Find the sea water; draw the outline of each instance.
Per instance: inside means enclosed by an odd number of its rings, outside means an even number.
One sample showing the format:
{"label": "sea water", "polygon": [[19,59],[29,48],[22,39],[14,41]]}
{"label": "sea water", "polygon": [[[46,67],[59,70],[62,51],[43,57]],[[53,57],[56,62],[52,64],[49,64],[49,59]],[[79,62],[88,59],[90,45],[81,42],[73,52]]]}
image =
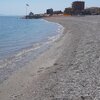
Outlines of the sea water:
{"label": "sea water", "polygon": [[0,83],[1,83],[8,78],[8,76],[12,74],[15,71],[21,68],[21,67],[25,67],[23,66],[36,58],[43,52],[48,48],[49,48],[52,42],[58,38],[61,34],[63,30],[63,27],[55,23],[49,22],[42,19],[22,19],[19,17],[1,16],[0,19]]}

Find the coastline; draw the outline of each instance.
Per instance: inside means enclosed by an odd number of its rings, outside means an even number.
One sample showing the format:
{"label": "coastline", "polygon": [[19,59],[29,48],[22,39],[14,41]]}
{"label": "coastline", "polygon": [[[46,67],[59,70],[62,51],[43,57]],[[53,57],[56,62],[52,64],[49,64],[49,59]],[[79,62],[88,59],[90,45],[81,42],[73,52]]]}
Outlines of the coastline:
{"label": "coastline", "polygon": [[[47,44],[51,44],[50,48],[49,48],[42,53],[33,61],[32,61],[24,66],[24,68],[22,67],[19,71],[15,71],[9,78],[10,79],[5,80],[4,82],[0,84],[0,100],[12,100],[17,97],[16,96],[18,94],[19,94],[27,88],[25,87],[29,87],[35,77],[36,80],[36,77],[40,76],[40,75],[43,70],[43,73],[46,69],[47,67],[47,69],[53,65],[58,57],[58,55],[57,55],[59,51],[57,52],[54,50],[58,48],[56,47],[58,47],[62,44],[58,44],[59,41],[63,36],[64,27],[61,25],[57,23],[53,22],[52,22],[45,20],[46,21],[50,23],[53,23],[58,25],[58,30],[56,31],[59,31],[56,36],[50,37],[48,42],[47,43]],[[55,55],[54,53],[55,51]],[[15,93],[16,95],[14,95]]]}
{"label": "coastline", "polygon": [[[12,76],[11,76],[9,80],[5,81],[4,83],[0,85],[0,100],[61,100],[65,99],[70,100],[89,100],[98,99],[100,95],[99,94],[99,87],[100,83],[99,74],[99,68],[100,54],[99,50],[100,50],[99,46],[100,48],[99,40],[100,42],[99,36],[100,38],[99,31],[99,21],[100,16],[88,16],[84,17],[64,17],[46,18],[46,20],[56,22],[60,24],[65,28],[63,34],[58,40],[54,42],[53,46],[39,57],[33,62],[29,63],[31,64],[29,65],[17,72]],[[97,23],[92,23],[95,22]]]}
{"label": "coastline", "polygon": [[[34,60],[38,58],[38,56],[42,54],[42,53],[46,51],[51,47],[53,42],[57,40],[57,38],[59,38],[62,33],[63,29],[63,27],[62,26],[52,22],[46,22],[44,20],[42,21],[42,19],[39,21],[41,22],[44,22],[44,24],[46,23],[47,25],[47,27],[44,28],[46,29],[50,28],[48,26],[50,25],[52,25],[50,29],[52,30],[50,31],[48,30],[47,32],[45,29],[44,33],[48,32],[48,35],[43,37],[45,38],[42,41],[38,42],[35,43],[35,42],[29,44],[29,46],[27,45],[26,47],[22,48],[21,49],[16,51],[16,52],[10,54],[10,56],[4,58],[4,60],[1,56],[2,59],[0,59],[0,84],[1,84],[6,80],[12,75],[13,75],[13,73],[20,70],[20,68],[24,67],[27,64],[34,61]],[[52,29],[53,27],[54,25],[54,29]],[[51,36],[50,34],[51,31]],[[60,30],[62,31],[59,31]],[[33,40],[34,42],[34,39]]]}

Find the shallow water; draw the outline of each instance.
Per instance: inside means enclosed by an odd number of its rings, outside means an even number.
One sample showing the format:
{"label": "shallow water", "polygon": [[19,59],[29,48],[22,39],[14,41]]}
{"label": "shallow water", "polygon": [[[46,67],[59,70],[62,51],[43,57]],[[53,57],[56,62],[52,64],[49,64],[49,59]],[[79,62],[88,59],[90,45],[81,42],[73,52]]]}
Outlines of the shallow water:
{"label": "shallow water", "polygon": [[38,20],[32,19],[34,20],[29,20],[21,19],[17,17],[0,17],[0,59],[1,59],[10,55],[13,53],[18,52],[20,50],[31,46],[35,43],[36,43],[47,40],[49,36],[50,37],[54,35],[56,35],[57,32],[56,31],[58,27],[58,26],[52,23],[47,23],[46,21],[42,20]]}

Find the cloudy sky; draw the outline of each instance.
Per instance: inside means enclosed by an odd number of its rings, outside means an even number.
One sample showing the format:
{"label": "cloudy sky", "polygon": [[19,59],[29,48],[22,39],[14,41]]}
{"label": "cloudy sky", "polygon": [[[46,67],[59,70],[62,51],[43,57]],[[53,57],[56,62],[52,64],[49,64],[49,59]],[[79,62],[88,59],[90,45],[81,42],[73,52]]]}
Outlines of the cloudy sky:
{"label": "cloudy sky", "polygon": [[[63,12],[64,8],[69,7],[70,7],[72,2],[76,0],[0,0],[0,14],[9,15],[25,15],[26,9],[26,3],[27,4],[29,4],[29,7],[27,7],[28,8],[28,12],[32,11],[34,13],[45,13],[46,9],[49,8],[53,8],[55,10],[62,10]],[[90,6],[94,7],[96,6],[100,7],[100,0],[84,0],[86,3],[86,7],[92,7]]]}

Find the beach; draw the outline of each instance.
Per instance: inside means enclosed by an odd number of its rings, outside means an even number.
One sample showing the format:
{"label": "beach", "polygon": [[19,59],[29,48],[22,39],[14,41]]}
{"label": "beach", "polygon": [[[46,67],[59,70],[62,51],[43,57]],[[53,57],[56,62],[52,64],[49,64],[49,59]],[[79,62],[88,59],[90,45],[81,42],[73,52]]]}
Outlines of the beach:
{"label": "beach", "polygon": [[100,98],[100,27],[100,16],[75,16],[71,17],[71,16],[67,17],[61,16],[63,17],[55,17],[45,18],[45,20],[61,24],[64,28],[64,31],[61,37],[53,43],[52,47],[47,50],[42,54],[34,61],[17,71],[1,84],[0,85],[0,100],[99,100]]}

